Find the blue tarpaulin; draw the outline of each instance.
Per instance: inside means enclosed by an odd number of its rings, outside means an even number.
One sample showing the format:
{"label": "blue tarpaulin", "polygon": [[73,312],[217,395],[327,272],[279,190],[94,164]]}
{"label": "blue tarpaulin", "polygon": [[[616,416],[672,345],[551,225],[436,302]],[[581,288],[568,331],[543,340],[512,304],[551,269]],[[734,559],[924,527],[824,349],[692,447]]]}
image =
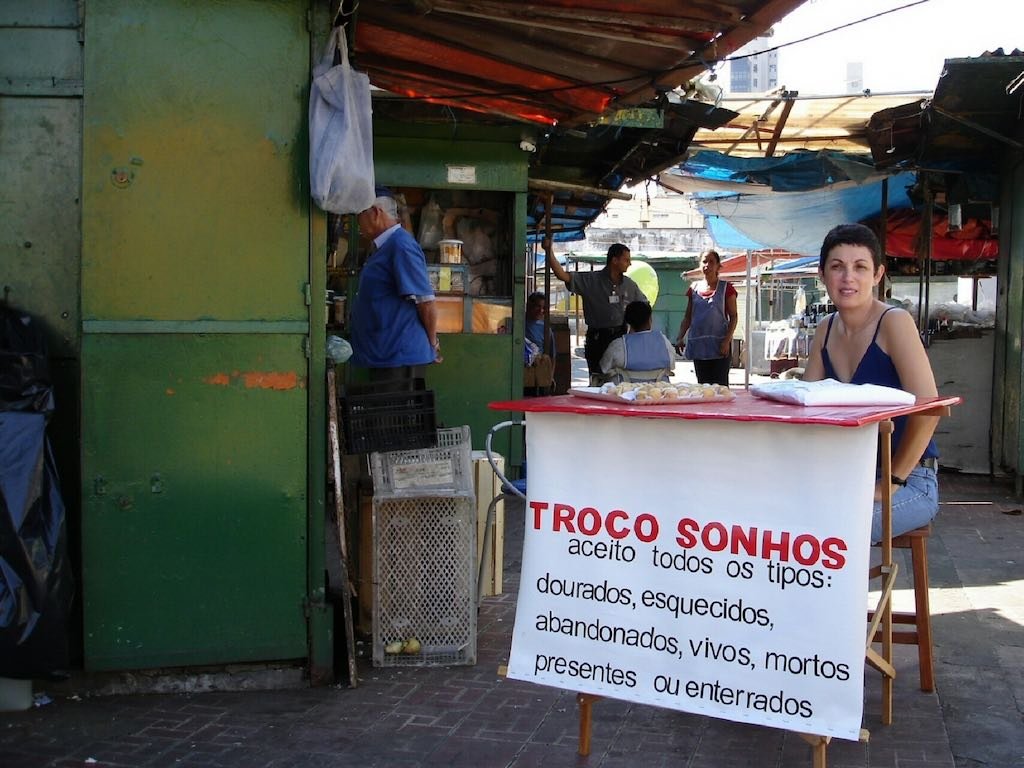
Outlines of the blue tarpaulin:
{"label": "blue tarpaulin", "polygon": [[875,170],[870,154],[859,155],[830,151],[797,151],[779,157],[759,158],[742,158],[705,150],[696,153],[677,168],[678,174],[715,180],[753,183],[766,185],[779,192],[810,190],[846,181],[861,182],[884,176]]}
{"label": "blue tarpaulin", "polygon": [[[755,243],[752,249],[781,248],[800,255],[814,255],[819,253],[822,241],[829,230],[837,224],[859,222],[877,215],[880,211],[882,182],[859,184],[851,182],[803,192],[783,192],[766,195],[734,196],[696,199],[697,207],[704,216],[720,218],[749,242]],[[890,179],[889,209],[911,208],[910,198],[899,192],[914,183],[914,173],[905,173]],[[710,231],[721,248],[738,248],[731,242],[727,244],[719,241],[715,234],[717,223],[712,223]]]}
{"label": "blue tarpaulin", "polygon": [[711,151],[700,151],[668,173],[690,180],[692,188],[704,180],[720,185],[723,181],[751,185],[752,195],[741,190],[694,192],[693,197],[699,211],[706,217],[707,227],[717,246],[724,250],[748,250],[781,249],[803,255],[817,255],[826,233],[836,224],[860,222],[877,216],[881,208],[882,180],[889,178],[889,210],[913,207],[905,191],[915,183],[915,175],[909,172],[893,176],[874,170],[870,156],[825,151],[819,152],[802,151],[771,158],[742,158]]}

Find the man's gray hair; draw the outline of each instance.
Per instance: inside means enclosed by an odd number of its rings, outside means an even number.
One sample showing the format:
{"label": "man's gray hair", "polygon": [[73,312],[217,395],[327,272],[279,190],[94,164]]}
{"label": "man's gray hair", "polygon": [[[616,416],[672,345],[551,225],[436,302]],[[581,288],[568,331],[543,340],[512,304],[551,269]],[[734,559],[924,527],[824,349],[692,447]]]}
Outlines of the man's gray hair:
{"label": "man's gray hair", "polygon": [[372,206],[374,207],[378,207],[389,216],[394,219],[398,220],[398,206],[395,198],[388,196],[380,196],[374,199]]}

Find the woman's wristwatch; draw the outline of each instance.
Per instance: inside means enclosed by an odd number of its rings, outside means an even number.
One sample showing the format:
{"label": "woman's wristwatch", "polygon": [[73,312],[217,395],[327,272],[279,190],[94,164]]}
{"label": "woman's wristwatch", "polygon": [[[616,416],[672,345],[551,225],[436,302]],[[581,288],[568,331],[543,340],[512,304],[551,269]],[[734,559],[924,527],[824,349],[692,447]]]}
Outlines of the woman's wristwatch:
{"label": "woman's wristwatch", "polygon": [[903,487],[907,486],[907,480],[899,477],[891,473],[890,478],[891,484]]}

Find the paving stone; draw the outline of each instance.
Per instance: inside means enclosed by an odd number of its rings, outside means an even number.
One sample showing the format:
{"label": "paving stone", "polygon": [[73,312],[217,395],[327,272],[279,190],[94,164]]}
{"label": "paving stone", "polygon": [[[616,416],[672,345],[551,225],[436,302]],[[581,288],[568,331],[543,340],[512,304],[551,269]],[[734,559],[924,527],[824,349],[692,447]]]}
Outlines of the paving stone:
{"label": "paving stone", "polygon": [[[512,504],[507,511],[505,594],[484,599],[479,616],[479,661],[475,667],[374,669],[362,659],[358,687],[332,686],[317,689],[82,697],[77,701],[57,694],[47,707],[0,715],[0,768],[82,768],[89,756],[108,768],[335,768],[567,768],[810,768],[812,748],[796,734],[609,699],[594,703],[591,756],[577,755],[578,713],[574,693],[499,677],[497,667],[508,660],[522,543],[521,518]],[[874,669],[865,668],[864,726],[871,731],[868,743],[834,739],[828,749],[828,768],[1021,768],[1024,764],[1024,727],[1019,704],[1024,693],[1024,517],[1003,514],[1021,507],[1009,483],[943,474],[940,485],[944,504],[929,542],[937,693],[919,691],[916,648],[896,646],[895,723],[881,725],[881,678]],[[903,552],[897,599],[910,600],[909,564]]]}

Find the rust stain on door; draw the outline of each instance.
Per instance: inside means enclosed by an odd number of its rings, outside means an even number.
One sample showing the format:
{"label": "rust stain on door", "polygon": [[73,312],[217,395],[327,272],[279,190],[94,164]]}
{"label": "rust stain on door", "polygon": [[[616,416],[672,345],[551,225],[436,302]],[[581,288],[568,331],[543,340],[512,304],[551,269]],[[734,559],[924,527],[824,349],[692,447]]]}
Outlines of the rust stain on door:
{"label": "rust stain on door", "polygon": [[294,389],[301,386],[302,382],[298,374],[293,371],[282,372],[266,371],[254,371],[242,372],[234,371],[230,374],[220,372],[204,378],[204,383],[216,386],[228,386],[239,381],[247,388],[269,389],[282,391]]}
{"label": "rust stain on door", "polygon": [[279,390],[290,390],[298,387],[299,379],[297,373],[293,372],[248,372],[243,374],[244,383],[247,388],[259,388]]}

